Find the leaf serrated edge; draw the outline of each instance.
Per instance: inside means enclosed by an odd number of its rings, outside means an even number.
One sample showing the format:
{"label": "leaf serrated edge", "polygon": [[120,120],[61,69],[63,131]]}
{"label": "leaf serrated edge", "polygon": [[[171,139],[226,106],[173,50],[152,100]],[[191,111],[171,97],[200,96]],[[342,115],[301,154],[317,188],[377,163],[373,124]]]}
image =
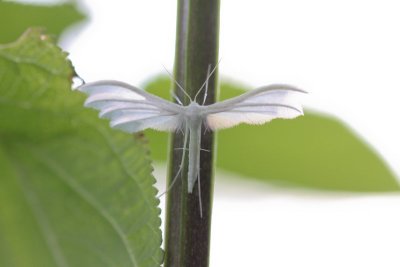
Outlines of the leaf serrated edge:
{"label": "leaf serrated edge", "polygon": [[[44,70],[52,75],[66,77],[71,81],[77,75],[71,61],[68,58],[68,53],[60,48],[56,43],[55,38],[53,38],[51,34],[47,34],[44,28],[38,27],[31,27],[26,30],[18,39],[13,42],[6,44],[0,44],[0,56],[5,59],[10,61],[16,64],[28,64],[39,68]],[[24,59],[17,56],[11,56],[3,51],[17,47],[25,45],[25,42],[30,40],[44,42],[51,49],[56,49],[60,54],[60,58],[62,57],[68,65],[65,69],[61,70],[52,69],[45,66],[37,63],[31,60]],[[69,73],[65,76],[64,71],[69,68]]]}

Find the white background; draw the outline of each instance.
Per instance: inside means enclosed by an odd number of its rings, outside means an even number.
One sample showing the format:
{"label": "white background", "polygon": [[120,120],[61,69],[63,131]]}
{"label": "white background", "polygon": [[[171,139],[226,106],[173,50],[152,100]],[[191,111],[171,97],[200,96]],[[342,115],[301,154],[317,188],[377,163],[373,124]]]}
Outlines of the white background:
{"label": "white background", "polygon": [[[377,150],[388,163],[395,173],[400,174],[400,129],[399,125],[400,105],[400,9],[398,1],[380,0],[338,0],[334,1],[292,0],[250,1],[226,0],[221,3],[220,52],[220,74],[254,87],[271,83],[289,83],[309,91],[306,107],[330,114],[340,118]],[[400,198],[396,196],[363,196],[357,197],[279,189],[243,181],[220,171],[216,176],[216,189],[212,230],[211,267],[226,266],[305,266],[309,267],[400,266]],[[90,12],[91,22],[81,32],[71,31],[65,36],[63,46],[69,51],[79,74],[87,81],[103,79],[117,79],[139,85],[153,75],[163,72],[162,63],[172,70],[173,63],[175,31],[176,1],[154,0],[138,1],[93,1],[85,0],[82,6]],[[162,168],[155,174],[163,179],[165,172]]]}

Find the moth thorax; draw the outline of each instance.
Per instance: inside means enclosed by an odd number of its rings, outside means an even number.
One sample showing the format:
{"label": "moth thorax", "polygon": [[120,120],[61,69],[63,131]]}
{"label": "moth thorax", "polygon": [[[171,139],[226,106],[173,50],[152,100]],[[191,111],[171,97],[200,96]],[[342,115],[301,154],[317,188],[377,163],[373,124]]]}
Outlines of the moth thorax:
{"label": "moth thorax", "polygon": [[192,119],[196,119],[196,117],[200,117],[200,113],[201,107],[198,103],[194,102],[192,102],[187,106],[186,111],[186,116]]}

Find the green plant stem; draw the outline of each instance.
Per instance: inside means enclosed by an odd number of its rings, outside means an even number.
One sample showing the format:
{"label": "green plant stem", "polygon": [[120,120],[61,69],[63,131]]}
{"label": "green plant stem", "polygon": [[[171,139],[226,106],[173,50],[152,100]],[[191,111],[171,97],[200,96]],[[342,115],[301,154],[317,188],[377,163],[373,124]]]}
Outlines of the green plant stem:
{"label": "green plant stem", "polygon": [[[201,152],[200,174],[201,197],[203,209],[203,217],[200,216],[199,201],[199,195],[196,189],[191,195],[187,191],[187,159],[182,171],[182,179],[178,180],[167,195],[167,207],[165,237],[165,267],[206,267],[209,263],[210,231],[212,208],[213,184],[214,148],[214,133],[203,130],[201,147],[206,150]],[[213,67],[217,64],[218,54],[219,14],[219,0],[178,0],[178,9],[175,68],[174,72],[176,81],[184,87],[186,91],[193,99],[199,89],[206,79],[209,64]],[[175,150],[184,146],[182,133],[176,133],[171,138],[169,185],[178,172],[183,150]],[[209,81],[208,92],[206,104],[215,103],[217,82],[216,72]],[[182,92],[175,86],[175,93],[187,102]],[[204,89],[197,99],[202,104]],[[197,181],[195,187],[197,190]]]}

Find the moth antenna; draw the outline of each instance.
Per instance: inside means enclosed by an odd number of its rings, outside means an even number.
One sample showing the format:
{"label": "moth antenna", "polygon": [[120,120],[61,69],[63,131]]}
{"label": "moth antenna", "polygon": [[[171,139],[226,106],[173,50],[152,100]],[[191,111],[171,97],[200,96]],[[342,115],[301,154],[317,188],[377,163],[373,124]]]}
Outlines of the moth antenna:
{"label": "moth antenna", "polygon": [[[186,154],[186,149],[184,149],[183,150],[181,161],[178,172],[176,174],[171,183],[168,187],[164,192],[157,196],[157,198],[159,198],[171,190],[173,186],[178,179],[179,176],[181,176],[184,163]],[[188,132],[189,134],[188,126],[185,126],[184,138],[184,142],[183,146],[186,148],[189,136]]]}
{"label": "moth antenna", "polygon": [[[208,92],[208,78],[205,86],[205,91],[203,100],[202,105],[204,106],[205,103],[207,98]],[[207,78],[210,75],[211,65],[210,63],[208,66],[207,74]]]}
{"label": "moth antenna", "polygon": [[201,188],[200,175],[199,173],[197,174],[198,178],[198,187],[199,203],[200,215],[201,219],[203,217],[202,214],[203,212],[202,207],[201,192]]}
{"label": "moth antenna", "polygon": [[175,83],[178,87],[184,94],[185,96],[189,98],[190,101],[192,101],[192,100],[190,96],[183,88],[178,82],[178,81],[175,80],[172,74],[168,71],[164,65],[162,65],[164,69],[168,74],[170,77]]}
{"label": "moth antenna", "polygon": [[207,77],[205,81],[197,92],[194,98],[194,100],[195,102],[197,97],[204,87],[208,82],[208,81],[219,65],[219,64],[221,60],[222,59],[220,59],[213,69],[209,75],[207,75]]}

